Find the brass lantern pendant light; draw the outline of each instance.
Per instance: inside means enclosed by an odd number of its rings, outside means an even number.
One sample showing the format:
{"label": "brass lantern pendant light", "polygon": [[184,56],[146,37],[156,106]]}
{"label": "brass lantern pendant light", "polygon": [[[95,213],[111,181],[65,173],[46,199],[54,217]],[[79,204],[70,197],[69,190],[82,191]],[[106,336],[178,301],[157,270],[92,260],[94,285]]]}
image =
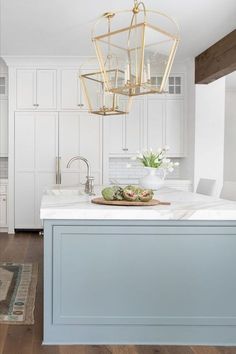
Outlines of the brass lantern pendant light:
{"label": "brass lantern pendant light", "polygon": [[[106,90],[115,94],[120,94],[128,96],[134,96],[146,94],[160,93],[164,92],[179,42],[179,31],[178,26],[174,20],[168,16],[160,12],[153,10],[148,10],[142,1],[135,0],[133,9],[104,14],[95,25],[92,34],[92,39],[95,45],[96,53]],[[108,30],[105,24],[108,18],[109,22]],[[156,81],[156,76],[162,79]],[[127,23],[126,27],[123,23]]]}
{"label": "brass lantern pendant light", "polygon": [[[125,97],[107,90],[107,86],[104,81],[104,76],[100,69],[96,56],[88,62],[83,64],[80,68],[80,79],[83,92],[87,105],[89,112],[100,116],[109,116],[125,114],[129,113],[132,101],[131,97]],[[116,82],[118,79],[118,70],[110,68],[111,57],[112,55],[110,46],[108,46],[108,50],[106,54],[106,58],[105,63],[107,67],[106,75],[110,81]],[[110,31],[110,22],[112,15],[106,14],[107,24],[107,30]]]}

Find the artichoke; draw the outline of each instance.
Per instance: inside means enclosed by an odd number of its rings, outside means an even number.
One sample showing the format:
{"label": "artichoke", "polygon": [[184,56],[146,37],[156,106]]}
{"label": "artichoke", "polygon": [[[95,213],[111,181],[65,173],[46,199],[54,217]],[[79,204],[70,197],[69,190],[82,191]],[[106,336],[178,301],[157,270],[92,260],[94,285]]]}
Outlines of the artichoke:
{"label": "artichoke", "polygon": [[148,190],[142,190],[139,194],[139,200],[143,202],[147,202],[151,200],[152,199],[154,194],[152,190],[146,189]]}
{"label": "artichoke", "polygon": [[130,201],[137,201],[138,199],[138,192],[136,187],[131,185],[129,185],[125,187],[123,191],[123,196],[125,200]]}
{"label": "artichoke", "polygon": [[123,189],[121,187],[117,186],[113,186],[111,187],[107,187],[103,189],[101,193],[102,193],[103,198],[108,201],[117,200],[123,200]]}

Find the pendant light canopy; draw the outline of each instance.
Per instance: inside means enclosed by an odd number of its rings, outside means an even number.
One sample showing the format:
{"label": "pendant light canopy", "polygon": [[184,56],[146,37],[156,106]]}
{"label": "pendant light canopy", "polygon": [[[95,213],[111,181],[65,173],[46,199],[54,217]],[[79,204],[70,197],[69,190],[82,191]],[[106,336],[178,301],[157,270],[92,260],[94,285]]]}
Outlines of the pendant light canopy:
{"label": "pendant light canopy", "polygon": [[[179,41],[179,32],[178,27],[174,20],[162,13],[155,11],[146,9],[144,4],[135,0],[133,9],[104,14],[95,25],[92,35],[101,72],[106,90],[112,93],[133,96],[151,93],[163,93],[169,76]],[[157,87],[155,77],[161,77],[160,83]]]}

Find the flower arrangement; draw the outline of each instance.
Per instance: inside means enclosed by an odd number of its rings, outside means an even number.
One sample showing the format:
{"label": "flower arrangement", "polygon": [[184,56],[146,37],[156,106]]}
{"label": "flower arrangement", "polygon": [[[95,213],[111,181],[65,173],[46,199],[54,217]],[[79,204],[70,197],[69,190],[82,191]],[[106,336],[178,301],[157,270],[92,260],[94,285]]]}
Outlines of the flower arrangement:
{"label": "flower arrangement", "polygon": [[169,149],[169,148],[170,147],[166,146],[162,148],[159,148],[156,153],[151,149],[138,154],[137,156],[131,158],[132,160],[136,160],[141,162],[145,167],[148,167],[158,169],[162,169],[166,171],[164,172],[172,172],[174,171],[174,167],[179,165],[179,163],[178,162],[174,162],[167,158],[166,156]]}

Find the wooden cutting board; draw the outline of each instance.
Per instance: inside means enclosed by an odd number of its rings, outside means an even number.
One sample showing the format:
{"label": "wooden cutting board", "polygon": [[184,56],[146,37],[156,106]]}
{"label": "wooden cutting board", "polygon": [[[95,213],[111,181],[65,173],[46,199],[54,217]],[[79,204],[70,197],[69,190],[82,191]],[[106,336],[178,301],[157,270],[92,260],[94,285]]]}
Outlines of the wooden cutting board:
{"label": "wooden cutting board", "polygon": [[162,202],[158,200],[154,199],[151,200],[147,202],[136,202],[121,200],[123,201],[108,201],[101,197],[99,197],[91,200],[92,203],[96,204],[105,205],[124,206],[146,206],[165,205],[169,205],[172,203],[168,202]]}

